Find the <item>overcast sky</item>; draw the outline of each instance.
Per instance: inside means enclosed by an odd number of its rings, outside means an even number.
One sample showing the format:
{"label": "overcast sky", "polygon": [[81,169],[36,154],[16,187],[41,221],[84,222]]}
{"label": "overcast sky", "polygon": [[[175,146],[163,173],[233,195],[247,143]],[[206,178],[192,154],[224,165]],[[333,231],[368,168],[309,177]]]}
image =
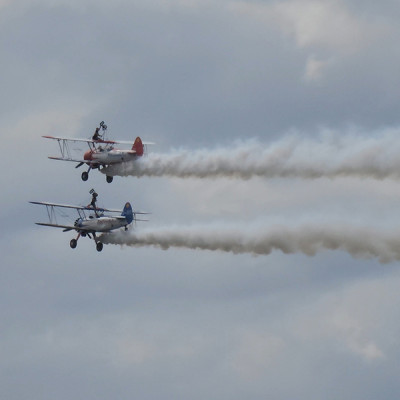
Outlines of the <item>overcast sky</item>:
{"label": "overcast sky", "polygon": [[345,251],[323,250],[312,256],[274,251],[269,255],[235,254],[217,251],[108,245],[99,254],[91,241],[82,238],[74,251],[68,246],[73,234],[34,225],[47,220],[45,210],[27,203],[31,200],[79,204],[89,203],[92,186],[99,194],[100,205],[116,208],[131,200],[135,208],[153,212],[149,223],[137,224],[136,230],[175,226],[176,230],[195,226],[243,229],[278,224],[292,230],[308,223],[322,228],[337,224],[392,233],[399,227],[400,183],[397,179],[341,178],[300,179],[296,178],[200,179],[116,177],[110,186],[96,170],[85,183],[73,164],[49,160],[46,156],[57,155],[57,144],[41,138],[42,134],[89,138],[100,121],[106,121],[111,138],[129,140],[138,136],[157,143],[151,152],[224,148],[252,140],[265,146],[291,138],[314,140],[356,137],[360,141],[390,136],[397,146],[400,105],[400,6],[397,1],[321,0],[243,1],[219,0],[0,0],[0,102],[2,150],[0,325],[0,397],[6,399],[212,399],[395,399],[399,397],[400,273],[398,262],[381,263],[375,258],[353,257]]}

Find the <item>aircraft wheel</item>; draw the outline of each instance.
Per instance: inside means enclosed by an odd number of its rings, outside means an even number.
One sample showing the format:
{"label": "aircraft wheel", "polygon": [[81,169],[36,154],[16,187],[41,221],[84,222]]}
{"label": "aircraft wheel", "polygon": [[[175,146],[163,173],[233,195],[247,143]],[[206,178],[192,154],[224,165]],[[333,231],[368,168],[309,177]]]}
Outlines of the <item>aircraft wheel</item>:
{"label": "aircraft wheel", "polygon": [[70,247],[73,249],[77,247],[77,240],[75,239],[71,239],[70,243]]}
{"label": "aircraft wheel", "polygon": [[96,247],[97,251],[101,252],[103,248],[103,243],[99,242],[97,242]]}
{"label": "aircraft wheel", "polygon": [[106,176],[106,180],[109,184],[110,183],[113,181],[113,177],[111,176]]}
{"label": "aircraft wheel", "polygon": [[88,180],[88,176],[89,176],[88,172],[84,171],[83,173],[82,171],[81,177],[83,181],[87,181]]}

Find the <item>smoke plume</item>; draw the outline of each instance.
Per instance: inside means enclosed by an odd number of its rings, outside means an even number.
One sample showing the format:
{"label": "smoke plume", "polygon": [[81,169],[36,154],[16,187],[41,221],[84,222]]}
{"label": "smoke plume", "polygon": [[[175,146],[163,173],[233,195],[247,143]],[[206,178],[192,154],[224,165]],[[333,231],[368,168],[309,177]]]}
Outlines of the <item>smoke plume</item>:
{"label": "smoke plume", "polygon": [[380,179],[389,178],[400,178],[400,142],[396,133],[385,133],[376,138],[369,138],[351,135],[327,134],[315,140],[292,136],[266,146],[254,141],[236,143],[233,147],[213,149],[205,149],[194,151],[182,149],[172,151],[166,154],[159,154],[151,152],[148,156],[138,158],[136,161],[107,167],[101,171],[107,175],[132,176],[140,177],[147,176],[159,177],[166,176],[185,178],[189,177],[206,178],[226,177],[248,179],[255,176],[270,178],[277,177],[290,177],[312,179],[322,177],[332,178],[337,177],[351,176]]}
{"label": "smoke plume", "polygon": [[116,244],[136,247],[147,246],[155,246],[165,250],[171,247],[229,252],[236,254],[243,253],[249,253],[255,255],[269,255],[273,250],[278,250],[286,254],[302,253],[311,256],[323,250],[341,250],[347,252],[354,257],[369,258],[376,258],[383,263],[400,260],[400,232],[388,234],[374,229],[362,228],[356,228],[339,226],[304,226],[294,229],[289,229],[281,226],[277,226],[264,229],[260,228],[249,230],[207,227],[173,227],[133,232],[120,232],[103,234],[100,240],[106,244]]}

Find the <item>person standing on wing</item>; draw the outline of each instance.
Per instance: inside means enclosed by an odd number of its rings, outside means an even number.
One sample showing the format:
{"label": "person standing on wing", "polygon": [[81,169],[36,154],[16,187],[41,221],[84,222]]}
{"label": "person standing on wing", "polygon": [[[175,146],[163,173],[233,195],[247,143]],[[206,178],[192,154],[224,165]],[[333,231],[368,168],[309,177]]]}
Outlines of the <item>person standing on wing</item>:
{"label": "person standing on wing", "polygon": [[100,136],[100,132],[99,134],[100,129],[101,128],[97,127],[94,134],[92,138],[93,141],[96,141],[100,139],[101,138]]}
{"label": "person standing on wing", "polygon": [[[101,140],[103,139],[102,135],[103,136],[105,132],[107,129],[107,124],[106,126],[103,120],[100,124],[100,126],[95,129],[95,133],[93,135],[92,140],[95,141]],[[100,133],[100,129],[102,129],[103,133],[103,135]]]}
{"label": "person standing on wing", "polygon": [[91,203],[86,207],[91,208],[89,207],[93,208],[95,213],[96,217],[99,217],[97,210],[97,205],[96,205],[98,194],[94,191],[96,190],[92,189],[90,190],[90,194],[92,194],[92,196]]}

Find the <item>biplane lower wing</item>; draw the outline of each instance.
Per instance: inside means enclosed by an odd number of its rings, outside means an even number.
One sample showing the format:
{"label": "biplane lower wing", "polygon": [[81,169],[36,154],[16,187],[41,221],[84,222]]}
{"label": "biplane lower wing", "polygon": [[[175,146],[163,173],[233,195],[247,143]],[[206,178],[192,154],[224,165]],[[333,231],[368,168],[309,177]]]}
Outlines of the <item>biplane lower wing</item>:
{"label": "biplane lower wing", "polygon": [[113,163],[108,162],[106,163],[100,160],[90,160],[76,159],[65,157],[58,157],[50,156],[47,158],[54,160],[64,161],[68,161],[77,163],[77,164],[75,168],[78,168],[84,164],[86,164],[92,166],[97,165],[95,166],[101,165],[99,166],[105,167]]}
{"label": "biplane lower wing", "polygon": [[[121,160],[113,160],[111,159],[106,162],[103,161],[98,159],[88,160],[76,159],[60,157],[49,156],[48,158],[53,160],[68,161],[78,163],[78,164],[77,168],[84,164],[100,166],[108,166],[114,164],[118,164],[122,162]],[[128,151],[125,152],[128,154],[136,154],[136,151],[132,150]]]}
{"label": "biplane lower wing", "polygon": [[64,225],[55,224],[45,223],[36,222],[35,224],[42,226],[46,226],[58,228],[63,228],[64,230],[65,231],[76,230],[76,227],[72,226]]}
{"label": "biplane lower wing", "polygon": [[80,163],[85,163],[89,162],[87,160],[79,159],[74,159],[70,158],[60,157],[49,156],[48,158],[54,160],[68,161]]}
{"label": "biplane lower wing", "polygon": [[95,231],[91,228],[81,227],[66,225],[54,224],[48,223],[44,223],[36,222],[35,224],[42,226],[46,226],[58,228],[63,228],[65,232],[73,230],[78,230],[76,231],[82,232],[82,231],[90,233],[94,232]]}

